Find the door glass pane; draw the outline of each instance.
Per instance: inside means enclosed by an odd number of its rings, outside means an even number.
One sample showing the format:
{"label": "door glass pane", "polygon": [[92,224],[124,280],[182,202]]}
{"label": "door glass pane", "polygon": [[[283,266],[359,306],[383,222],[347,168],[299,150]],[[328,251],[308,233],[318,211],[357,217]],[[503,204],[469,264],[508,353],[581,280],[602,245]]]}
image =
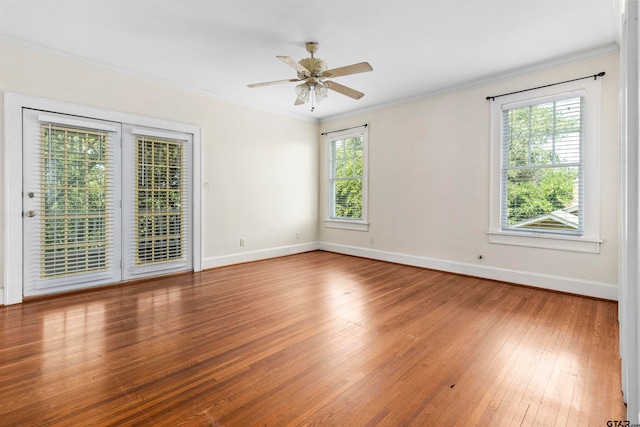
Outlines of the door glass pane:
{"label": "door glass pane", "polygon": [[182,204],[183,194],[183,151],[182,142],[142,136],[137,136],[136,141],[137,186],[136,191],[136,225],[137,229],[136,264],[141,265],[177,260],[183,258],[183,226],[184,216]]}
{"label": "door glass pane", "polygon": [[108,137],[106,133],[96,130],[79,130],[56,125],[47,124],[41,126],[42,136],[42,157],[43,163],[41,181],[44,196],[43,201],[41,221],[42,238],[41,253],[41,277],[46,278],[105,270],[108,266],[108,240],[106,200],[108,181],[106,176],[107,166]]}

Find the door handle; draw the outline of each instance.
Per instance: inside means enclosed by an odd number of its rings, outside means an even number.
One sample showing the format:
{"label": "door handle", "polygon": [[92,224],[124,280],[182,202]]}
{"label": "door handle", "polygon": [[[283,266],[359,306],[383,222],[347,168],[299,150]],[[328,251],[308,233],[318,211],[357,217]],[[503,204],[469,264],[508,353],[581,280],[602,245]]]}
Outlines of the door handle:
{"label": "door handle", "polygon": [[31,210],[32,211],[29,211],[27,212],[27,216],[31,218],[36,216],[36,212]]}

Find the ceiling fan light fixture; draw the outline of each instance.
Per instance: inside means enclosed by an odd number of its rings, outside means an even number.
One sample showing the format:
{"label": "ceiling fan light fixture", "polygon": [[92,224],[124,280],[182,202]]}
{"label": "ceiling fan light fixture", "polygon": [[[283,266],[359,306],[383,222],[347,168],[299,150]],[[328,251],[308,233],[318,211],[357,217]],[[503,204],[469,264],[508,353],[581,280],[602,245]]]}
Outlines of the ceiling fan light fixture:
{"label": "ceiling fan light fixture", "polygon": [[308,84],[307,83],[303,83],[301,84],[296,86],[295,89],[296,94],[298,98],[306,103],[309,99],[310,92],[310,88]]}
{"label": "ceiling fan light fixture", "polygon": [[328,98],[328,90],[327,86],[323,83],[319,82],[314,85],[315,93],[315,98],[317,102],[321,102]]}
{"label": "ceiling fan light fixture", "polygon": [[318,42],[308,42],[305,47],[311,56],[297,61],[288,56],[277,56],[277,58],[297,71],[297,78],[293,79],[286,79],[253,84],[249,84],[248,87],[252,88],[290,82],[301,82],[295,87],[296,99],[293,105],[300,105],[311,102],[311,111],[314,111],[316,102],[321,102],[328,98],[328,90],[330,89],[348,97],[355,99],[359,99],[363,97],[364,93],[358,91],[326,79],[372,71],[373,70],[370,64],[366,62],[357,63],[337,68],[328,69],[326,62],[314,55],[318,48]]}

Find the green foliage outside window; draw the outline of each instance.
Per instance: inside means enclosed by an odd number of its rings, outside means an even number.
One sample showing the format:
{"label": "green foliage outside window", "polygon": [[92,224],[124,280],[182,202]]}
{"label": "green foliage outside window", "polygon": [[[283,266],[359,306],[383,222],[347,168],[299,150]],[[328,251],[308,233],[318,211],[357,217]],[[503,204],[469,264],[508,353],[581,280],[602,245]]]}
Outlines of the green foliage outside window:
{"label": "green foliage outside window", "polygon": [[570,101],[529,106],[506,111],[506,135],[508,154],[506,173],[507,191],[507,225],[511,226],[552,212],[578,205],[577,191],[579,168],[576,164],[580,162],[580,142],[582,131],[580,98]]}
{"label": "green foliage outside window", "polygon": [[137,208],[136,212],[137,220],[137,255],[136,263],[140,265],[182,258],[182,166],[183,154],[181,144],[174,141],[155,139],[144,137],[137,137],[137,179],[136,198]]}
{"label": "green foliage outside window", "polygon": [[41,218],[43,230],[43,276],[48,277],[79,272],[100,270],[106,268],[107,229],[106,212],[107,184],[106,162],[107,136],[99,132],[77,130],[45,125],[42,129],[42,150],[43,172],[42,176],[43,214]]}
{"label": "green foliage outside window", "polygon": [[363,168],[363,137],[356,137],[333,141],[332,146],[333,165],[332,176],[333,211],[332,213],[334,218],[354,219],[362,219],[362,204],[363,190],[362,186]]}

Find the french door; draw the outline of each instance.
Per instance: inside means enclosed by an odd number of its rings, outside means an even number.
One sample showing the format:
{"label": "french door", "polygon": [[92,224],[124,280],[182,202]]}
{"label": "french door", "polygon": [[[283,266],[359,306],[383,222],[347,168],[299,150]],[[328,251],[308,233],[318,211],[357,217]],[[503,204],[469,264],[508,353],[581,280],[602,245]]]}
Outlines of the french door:
{"label": "french door", "polygon": [[79,289],[170,272],[192,270],[191,239],[191,142],[190,135],[135,127],[119,123],[23,109],[23,252],[24,265],[23,296],[32,296]]}
{"label": "french door", "polygon": [[125,279],[132,279],[170,272],[192,270],[191,231],[192,193],[191,189],[192,151],[192,138],[190,134],[124,125],[123,162],[123,275]]}

